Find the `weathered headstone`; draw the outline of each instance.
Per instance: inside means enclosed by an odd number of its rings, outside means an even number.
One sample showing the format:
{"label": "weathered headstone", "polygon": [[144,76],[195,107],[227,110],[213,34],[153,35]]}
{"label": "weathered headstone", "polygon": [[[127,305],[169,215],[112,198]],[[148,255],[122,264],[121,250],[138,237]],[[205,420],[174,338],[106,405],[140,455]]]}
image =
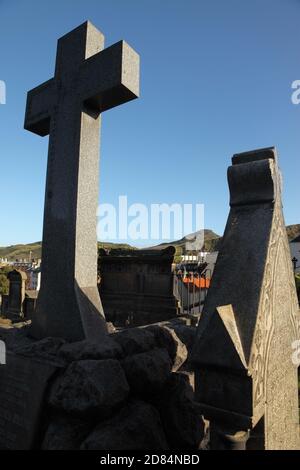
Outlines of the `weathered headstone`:
{"label": "weathered headstone", "polygon": [[6,317],[14,321],[19,321],[23,314],[23,304],[25,297],[25,287],[27,276],[25,272],[17,270],[14,270],[8,273],[7,277],[9,281],[8,309],[7,314],[6,312]]}
{"label": "weathered headstone", "polygon": [[273,147],[235,155],[228,171],[231,209],[211,286],[199,324],[194,353],[196,384],[196,396],[202,407],[204,415],[211,423],[213,448],[239,448],[247,446],[269,449],[300,449],[297,366],[292,361],[292,343],[299,338],[299,310],[288,242],[282,210],[281,193],[281,177],[278,167],[276,151]]}
{"label": "weathered headstone", "polygon": [[96,213],[98,201],[99,159],[99,141],[101,113],[113,107],[139,97],[139,56],[126,43],[122,41],[104,50],[104,36],[91,23],[86,22],[59,40],[56,61],[55,77],[51,79],[28,93],[25,125],[26,129],[42,136],[50,135],[44,217],[43,248],[43,269],[41,285],[32,332],[38,339],[47,336],[58,336],[70,340],[101,337],[106,330],[104,315],[97,287],[97,258]]}
{"label": "weathered headstone", "polygon": [[27,290],[25,294],[25,299],[23,305],[23,310],[24,318],[27,322],[27,320],[31,320],[34,316],[37,300],[38,295],[38,291],[33,291]]}
{"label": "weathered headstone", "polygon": [[176,248],[171,246],[162,250],[112,250],[108,253],[104,250],[100,250],[100,273],[101,277],[100,292],[106,314],[107,320],[112,322],[116,326],[139,326],[171,319],[177,316],[177,303],[173,289],[173,278],[172,265]]}
{"label": "weathered headstone", "polygon": [[2,294],[1,303],[1,313],[2,317],[6,318],[7,316],[8,309],[8,305],[9,295],[7,294]]}
{"label": "weathered headstone", "polygon": [[16,355],[12,353],[8,353],[6,359],[6,365],[0,365],[0,450],[27,450],[38,446],[38,440],[42,422],[42,415],[44,404],[45,395],[50,380],[59,369],[59,365],[45,361],[41,361]]}

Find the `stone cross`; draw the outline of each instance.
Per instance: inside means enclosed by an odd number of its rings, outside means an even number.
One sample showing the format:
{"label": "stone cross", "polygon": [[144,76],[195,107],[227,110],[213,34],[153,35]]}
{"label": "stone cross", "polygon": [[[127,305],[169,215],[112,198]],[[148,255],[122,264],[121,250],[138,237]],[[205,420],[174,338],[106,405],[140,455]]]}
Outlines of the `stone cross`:
{"label": "stone cross", "polygon": [[88,21],[60,39],[58,43],[55,73],[54,77],[28,93],[24,128],[41,136],[50,134],[44,216],[42,269],[42,279],[35,317],[33,321],[32,332],[35,337],[56,336],[75,341],[83,338],[96,339],[102,336],[106,331],[105,319],[97,287],[97,254],[96,215],[98,200],[100,122],[102,112],[138,97],[139,93],[139,56],[123,40],[104,50],[104,36]]}
{"label": "stone cross", "polygon": [[282,211],[281,192],[281,179],[275,148],[267,148],[234,156],[228,172],[231,209],[208,296],[199,323],[193,356],[195,368],[196,398],[201,404],[205,418],[210,420],[212,447],[219,449],[255,448],[266,449],[300,449],[299,431],[298,386],[297,367],[293,355],[295,342],[300,339],[300,318],[288,240]]}

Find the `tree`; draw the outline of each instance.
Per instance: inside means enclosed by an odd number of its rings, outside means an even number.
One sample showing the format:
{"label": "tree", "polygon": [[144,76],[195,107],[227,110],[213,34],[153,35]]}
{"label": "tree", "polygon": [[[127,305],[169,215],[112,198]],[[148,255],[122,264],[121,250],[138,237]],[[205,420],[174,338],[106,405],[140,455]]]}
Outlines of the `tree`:
{"label": "tree", "polygon": [[182,247],[178,246],[176,246],[176,251],[174,257],[174,263],[179,264],[181,263],[182,259],[182,254],[183,252]]}
{"label": "tree", "polygon": [[0,295],[7,295],[9,291],[9,282],[7,278],[7,274],[12,270],[11,266],[7,267],[4,267],[0,268]]}

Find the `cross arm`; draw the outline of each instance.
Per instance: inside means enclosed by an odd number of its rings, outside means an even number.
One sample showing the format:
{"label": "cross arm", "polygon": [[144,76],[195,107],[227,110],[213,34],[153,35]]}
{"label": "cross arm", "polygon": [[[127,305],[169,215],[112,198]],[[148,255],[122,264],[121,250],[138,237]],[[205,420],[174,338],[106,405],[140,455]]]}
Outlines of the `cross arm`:
{"label": "cross arm", "polygon": [[121,41],[100,52],[86,60],[82,67],[81,73],[82,93],[82,97],[86,105],[100,112],[102,112],[139,97],[139,56],[125,41]]}
{"label": "cross arm", "polygon": [[50,128],[50,120],[53,106],[56,98],[55,83],[53,78],[28,92],[27,99],[24,127],[25,129],[41,136],[45,136],[49,134]]}

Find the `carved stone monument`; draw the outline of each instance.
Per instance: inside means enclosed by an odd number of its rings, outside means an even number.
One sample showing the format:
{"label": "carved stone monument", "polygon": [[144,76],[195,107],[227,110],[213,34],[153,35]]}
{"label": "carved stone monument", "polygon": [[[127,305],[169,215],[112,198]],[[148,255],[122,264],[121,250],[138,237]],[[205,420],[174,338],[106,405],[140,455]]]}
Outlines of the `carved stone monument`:
{"label": "carved stone monument", "polygon": [[102,112],[138,97],[139,93],[139,56],[123,40],[104,50],[104,36],[89,21],[58,40],[55,76],[28,93],[25,123],[25,128],[41,136],[50,135],[45,202],[42,261],[43,269],[40,291],[32,327],[32,334],[36,337],[55,336],[75,341],[83,338],[96,339],[103,336],[106,331],[104,315],[97,287],[97,258],[96,213],[98,202],[99,158],[99,144],[101,116]]}
{"label": "carved stone monument", "polygon": [[162,250],[111,250],[110,254],[104,250],[100,250],[100,273],[101,279],[100,292],[106,314],[107,320],[113,322],[115,326],[139,326],[166,320],[176,317],[177,313],[176,301],[173,290],[173,281],[172,264],[175,252],[175,248],[171,246]]}
{"label": "carved stone monument", "polygon": [[210,421],[212,448],[228,448],[300,449],[297,364],[292,361],[292,343],[299,338],[299,310],[288,242],[282,210],[281,193],[281,176],[279,172],[276,151],[273,147],[235,155],[228,171],[231,209],[212,282],[200,321],[193,355],[195,367],[196,385],[196,396],[202,407],[205,418]]}
{"label": "carved stone monument", "polygon": [[6,359],[6,365],[0,365],[0,450],[26,450],[38,447],[40,438],[39,434],[42,419],[43,409],[45,405],[45,397],[50,380],[61,367],[60,365],[53,362],[41,361],[37,359],[24,357],[11,353],[7,353]]}

